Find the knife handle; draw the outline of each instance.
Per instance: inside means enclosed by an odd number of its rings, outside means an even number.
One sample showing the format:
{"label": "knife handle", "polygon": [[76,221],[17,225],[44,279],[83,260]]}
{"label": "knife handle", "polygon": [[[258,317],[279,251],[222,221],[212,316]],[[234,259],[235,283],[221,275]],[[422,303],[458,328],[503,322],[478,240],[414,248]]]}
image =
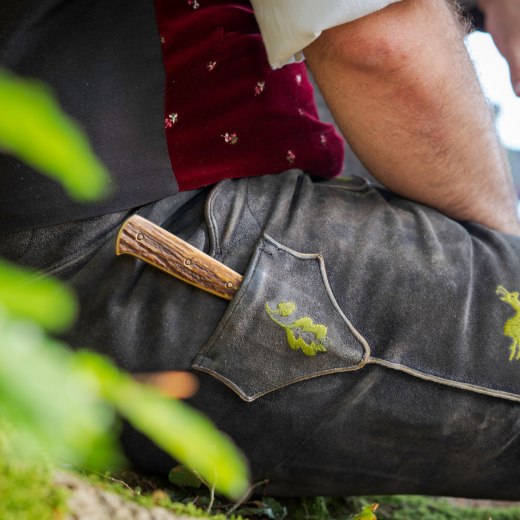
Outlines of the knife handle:
{"label": "knife handle", "polygon": [[243,279],[241,275],[184,241],[142,217],[135,215],[123,223],[118,235],[116,245],[116,255],[130,254],[169,274],[201,289],[228,300],[232,299],[239,287]]}

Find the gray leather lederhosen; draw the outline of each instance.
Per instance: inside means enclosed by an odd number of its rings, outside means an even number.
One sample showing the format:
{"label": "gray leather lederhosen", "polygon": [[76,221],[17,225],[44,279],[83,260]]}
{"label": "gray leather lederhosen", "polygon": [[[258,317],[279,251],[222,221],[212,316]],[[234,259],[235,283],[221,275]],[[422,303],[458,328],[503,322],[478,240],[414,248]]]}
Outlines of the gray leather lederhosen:
{"label": "gray leather lederhosen", "polygon": [[[118,214],[35,231],[23,241],[10,235],[2,237],[2,253],[68,280],[79,294],[82,316],[66,338],[72,345],[87,346],[109,355],[129,371],[194,370],[200,378],[200,391],[191,401],[235,440],[250,460],[254,479],[270,478],[268,493],[291,495],[314,494],[419,493],[512,499],[520,498],[518,468],[520,461],[520,360],[510,360],[512,338],[504,336],[504,325],[511,319],[509,331],[514,330],[520,284],[520,238],[500,234],[476,225],[460,225],[433,210],[373,188],[359,179],[316,183],[300,172],[222,182],[211,190],[177,195],[141,208],[137,212],[173,232],[245,276],[239,292],[231,303],[203,292],[133,258],[113,255],[117,227],[128,214]],[[139,468],[165,473],[173,462],[130,429],[124,435],[127,451]],[[325,350],[308,357],[299,346],[315,343]],[[42,251],[52,251],[54,258],[42,258]]]}

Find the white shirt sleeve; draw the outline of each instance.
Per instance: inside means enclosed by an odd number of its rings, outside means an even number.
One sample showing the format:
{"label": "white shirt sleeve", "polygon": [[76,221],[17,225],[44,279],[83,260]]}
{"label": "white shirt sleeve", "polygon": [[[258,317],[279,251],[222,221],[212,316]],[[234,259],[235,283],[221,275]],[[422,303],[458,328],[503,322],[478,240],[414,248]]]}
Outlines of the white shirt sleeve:
{"label": "white shirt sleeve", "polygon": [[268,54],[269,62],[273,68],[279,68],[289,63],[303,60],[302,49],[317,39],[324,30],[362,17],[400,0],[251,0],[262,34]]}

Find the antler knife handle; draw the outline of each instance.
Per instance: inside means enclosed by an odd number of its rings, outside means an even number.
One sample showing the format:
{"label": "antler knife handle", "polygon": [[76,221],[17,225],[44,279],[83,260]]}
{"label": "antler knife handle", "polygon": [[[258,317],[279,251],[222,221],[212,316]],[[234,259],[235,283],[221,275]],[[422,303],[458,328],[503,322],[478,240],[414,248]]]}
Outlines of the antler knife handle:
{"label": "antler knife handle", "polygon": [[117,238],[116,255],[130,254],[167,273],[201,289],[228,300],[232,299],[241,284],[243,277],[231,269],[184,241],[142,217],[135,215],[123,223]]}

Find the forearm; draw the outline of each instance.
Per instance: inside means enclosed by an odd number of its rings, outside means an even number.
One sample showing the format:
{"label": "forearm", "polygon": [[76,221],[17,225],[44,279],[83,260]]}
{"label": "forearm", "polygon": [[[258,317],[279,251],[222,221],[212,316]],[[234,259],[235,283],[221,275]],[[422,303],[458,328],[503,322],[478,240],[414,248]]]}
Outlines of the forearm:
{"label": "forearm", "polygon": [[516,199],[505,154],[496,137],[492,118],[463,43],[462,32],[453,13],[443,0],[404,0],[372,15],[324,32],[305,52],[308,63],[338,124],[356,153],[375,177],[395,192],[436,208],[455,219],[475,221],[498,230],[517,233],[520,228],[516,216]]}

